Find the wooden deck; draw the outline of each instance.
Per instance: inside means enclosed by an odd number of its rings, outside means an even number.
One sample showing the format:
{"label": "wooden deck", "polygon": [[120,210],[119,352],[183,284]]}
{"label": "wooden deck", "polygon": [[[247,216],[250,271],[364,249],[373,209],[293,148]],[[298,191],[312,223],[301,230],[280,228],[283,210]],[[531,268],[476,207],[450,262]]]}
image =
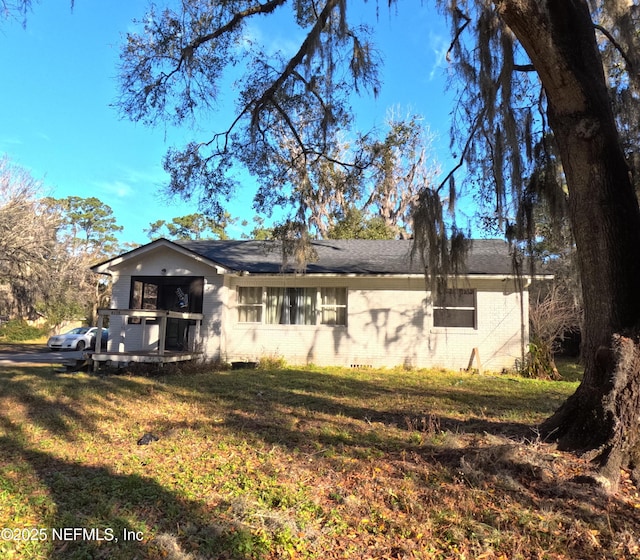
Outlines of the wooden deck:
{"label": "wooden deck", "polygon": [[[140,363],[165,364],[192,360],[201,357],[202,353],[196,350],[200,341],[200,330],[203,317],[202,313],[194,313],[163,310],[112,309],[99,309],[98,314],[98,320],[95,351],[89,355],[95,371],[103,363],[115,363],[119,364]],[[113,332],[109,336],[116,336],[117,340],[125,341],[125,326],[127,318],[136,318],[140,320],[140,328],[145,332],[148,320],[159,321],[159,338],[154,349],[149,349],[148,341],[143,344],[143,348],[126,348],[123,343],[119,343],[109,351],[102,349],[101,340],[103,321],[106,316],[120,316],[124,318],[119,333]],[[188,341],[188,347],[183,350],[172,350],[166,348],[167,326],[168,319],[181,319],[195,322],[193,338]]]}

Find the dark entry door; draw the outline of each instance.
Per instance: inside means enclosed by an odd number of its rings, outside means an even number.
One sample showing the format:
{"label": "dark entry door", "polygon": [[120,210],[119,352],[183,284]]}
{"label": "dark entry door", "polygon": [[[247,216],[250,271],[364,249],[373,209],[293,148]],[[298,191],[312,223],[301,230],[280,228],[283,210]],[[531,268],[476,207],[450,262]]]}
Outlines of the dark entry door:
{"label": "dark entry door", "polygon": [[168,318],[167,320],[165,344],[165,350],[180,351],[184,351],[188,350],[188,329],[191,321],[186,319],[172,318]]}

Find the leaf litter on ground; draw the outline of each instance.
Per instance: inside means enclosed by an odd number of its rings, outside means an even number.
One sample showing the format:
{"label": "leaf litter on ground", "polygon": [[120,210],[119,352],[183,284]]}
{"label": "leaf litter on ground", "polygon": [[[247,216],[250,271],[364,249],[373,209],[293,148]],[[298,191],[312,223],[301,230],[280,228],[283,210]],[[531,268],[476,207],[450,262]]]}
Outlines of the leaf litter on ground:
{"label": "leaf litter on ground", "polygon": [[[339,558],[509,559],[640,558],[640,497],[627,472],[615,494],[600,486],[592,466],[582,457],[562,452],[538,438],[534,427],[575,390],[576,383],[537,381],[508,376],[429,371],[298,368],[255,370],[176,369],[150,375],[55,374],[48,368],[6,368],[0,372],[1,437],[0,476],[0,527],[15,528],[83,527],[99,531],[89,536],[117,535],[118,540],[83,539],[67,541],[11,539],[0,541],[2,558],[218,558],[222,559]],[[152,445],[137,445],[141,435],[153,434]],[[141,540],[123,540],[129,534],[141,535]]]}

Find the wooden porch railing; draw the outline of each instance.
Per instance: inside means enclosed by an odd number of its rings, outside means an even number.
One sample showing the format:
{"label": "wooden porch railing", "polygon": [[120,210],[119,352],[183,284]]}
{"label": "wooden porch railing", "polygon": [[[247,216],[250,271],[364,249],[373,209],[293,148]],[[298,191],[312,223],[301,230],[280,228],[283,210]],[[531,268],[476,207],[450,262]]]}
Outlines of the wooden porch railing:
{"label": "wooden porch railing", "polygon": [[[102,333],[105,316],[121,316],[126,319],[121,322],[119,335],[117,339],[120,341],[125,340],[125,327],[127,323],[126,318],[140,318],[141,322],[141,327],[145,333],[148,320],[159,320],[159,336],[157,352],[157,356],[161,357],[165,355],[165,351],[167,323],[168,319],[178,319],[191,320],[195,321],[195,329],[193,340],[189,340],[190,348],[188,349],[192,352],[196,350],[195,346],[196,342],[200,340],[200,333],[203,316],[203,313],[196,313],[162,310],[118,309],[99,309],[97,326],[96,341],[94,354],[102,354]],[[137,349],[129,349],[121,348],[122,343],[118,342],[117,348],[112,350],[109,354],[120,354],[135,353]],[[94,360],[94,368],[97,368],[97,364]]]}

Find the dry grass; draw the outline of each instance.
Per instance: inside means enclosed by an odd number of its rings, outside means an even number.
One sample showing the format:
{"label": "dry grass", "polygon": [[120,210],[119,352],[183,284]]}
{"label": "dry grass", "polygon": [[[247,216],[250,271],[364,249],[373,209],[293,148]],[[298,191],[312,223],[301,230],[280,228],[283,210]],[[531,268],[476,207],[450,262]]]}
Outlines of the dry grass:
{"label": "dry grass", "polygon": [[[13,529],[12,538],[0,541],[0,558],[218,559],[345,558],[521,559],[640,558],[640,498],[627,477],[618,495],[608,495],[588,481],[589,465],[536,439],[535,426],[575,390],[575,383],[545,382],[500,376],[418,371],[286,369],[260,371],[180,372],[153,377],[55,374],[48,368],[3,369],[0,375],[0,526]],[[98,530],[75,540],[52,540],[51,528],[74,527]],[[14,540],[16,529],[45,528],[48,540]],[[136,445],[147,431],[160,438],[149,445]],[[124,541],[123,530],[140,534],[142,541]]]}

